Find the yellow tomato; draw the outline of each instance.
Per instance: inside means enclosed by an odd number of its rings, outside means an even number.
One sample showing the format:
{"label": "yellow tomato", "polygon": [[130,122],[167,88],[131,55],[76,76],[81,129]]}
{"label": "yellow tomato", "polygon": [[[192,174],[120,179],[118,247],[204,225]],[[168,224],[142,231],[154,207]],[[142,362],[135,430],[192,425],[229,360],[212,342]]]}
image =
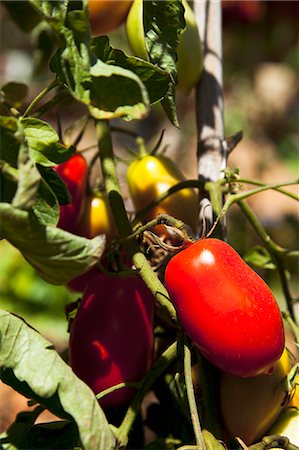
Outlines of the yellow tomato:
{"label": "yellow tomato", "polygon": [[90,16],[90,22],[93,35],[103,35],[107,34],[115,29],[122,24],[125,20],[132,3],[132,0],[88,0],[88,5]]}
{"label": "yellow tomato", "polygon": [[286,348],[281,357],[277,363],[271,375],[262,375],[251,378],[241,378],[224,373],[221,375],[221,388],[220,392],[221,400],[222,417],[227,430],[232,437],[240,437],[248,446],[263,436],[276,420],[283,408],[283,403],[287,394],[287,389],[284,380],[290,369],[290,362]]}
{"label": "yellow tomato", "polygon": [[[197,26],[194,14],[187,1],[183,0],[185,11],[186,28],[180,36],[180,41],[177,50],[177,67],[178,87],[184,94],[188,94],[197,83],[200,77],[202,71],[203,61],[202,49]],[[148,54],[145,42],[143,23],[143,0],[134,0],[133,4],[129,12],[126,23],[126,29],[128,41],[132,51],[138,57],[148,60]]]}
{"label": "yellow tomato", "polygon": [[[129,167],[127,174],[127,180],[130,193],[133,203],[137,212],[148,205],[152,201],[178,183],[185,180],[184,176],[171,159],[162,155],[156,156],[148,155],[134,161]],[[198,203],[197,196],[194,190],[190,188],[185,188],[178,191],[166,198],[145,214],[144,218],[146,221],[154,219],[159,214],[167,214],[181,220],[191,228],[195,233],[196,229],[198,214]],[[163,231],[160,229],[155,232]],[[165,226],[163,230],[165,233]]]}
{"label": "yellow tomato", "polygon": [[280,415],[272,428],[268,431],[267,435],[280,435],[288,438],[290,442],[294,445],[299,446],[299,410],[294,408],[286,408]]}
{"label": "yellow tomato", "polygon": [[108,241],[117,235],[116,227],[112,213],[107,194],[103,192],[104,193],[98,193],[95,195],[88,197],[87,201],[87,205],[84,216],[83,225],[85,232],[84,234],[91,238],[101,234],[105,234]]}

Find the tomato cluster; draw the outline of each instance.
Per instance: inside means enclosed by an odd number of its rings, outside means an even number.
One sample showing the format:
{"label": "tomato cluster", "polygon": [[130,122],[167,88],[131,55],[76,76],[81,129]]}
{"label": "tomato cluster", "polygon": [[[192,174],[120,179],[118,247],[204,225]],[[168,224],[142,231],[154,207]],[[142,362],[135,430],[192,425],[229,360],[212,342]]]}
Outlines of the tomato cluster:
{"label": "tomato cluster", "polygon": [[[229,245],[219,239],[204,238],[187,244],[185,248],[170,259],[165,271],[165,284],[176,309],[181,326],[205,358],[221,371],[220,400],[223,421],[228,434],[232,436],[238,435],[249,445],[267,432],[281,413],[276,426],[281,428],[295,412],[283,409],[286,393],[285,378],[290,369],[290,361],[285,346],[284,332],[280,310],[268,286],[241,258]],[[71,327],[70,342],[70,363],[75,373],[91,387],[97,394],[120,383],[140,381],[146,373],[153,361],[154,338],[153,333],[154,297],[139,276],[123,276],[100,273],[97,268],[71,281],[70,288],[83,292],[83,298]],[[194,190],[186,187],[176,191],[159,201],[159,196],[186,179],[175,164],[167,156],[146,154],[137,158],[130,164],[127,173],[127,181],[130,195],[137,213],[143,211],[142,219],[145,223],[162,213],[181,219],[195,234],[198,213],[197,196]],[[62,207],[58,226],[89,237],[104,233],[109,243],[117,234],[107,195],[103,193],[94,196],[86,195],[87,173],[87,164],[82,155],[76,154],[65,163],[57,167],[57,171],[66,183],[72,196],[72,203]],[[129,400],[136,391],[130,386],[122,387],[111,392],[100,399],[102,407],[116,406]],[[160,224],[153,229],[160,236],[167,236],[167,229]]]}

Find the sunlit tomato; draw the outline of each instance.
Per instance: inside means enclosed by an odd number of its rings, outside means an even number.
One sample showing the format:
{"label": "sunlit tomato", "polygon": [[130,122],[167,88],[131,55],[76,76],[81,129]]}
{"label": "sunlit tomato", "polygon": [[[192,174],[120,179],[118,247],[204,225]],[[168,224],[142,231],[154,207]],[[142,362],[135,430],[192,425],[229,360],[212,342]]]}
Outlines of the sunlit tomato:
{"label": "sunlit tomato", "polygon": [[90,15],[90,21],[92,33],[94,35],[103,35],[107,34],[115,29],[121,25],[125,20],[132,3],[132,0],[88,0],[88,7]]}
{"label": "sunlit tomato", "polygon": [[[107,195],[105,192],[100,192],[95,195],[87,196],[85,204],[86,204],[84,213],[80,223],[78,234],[86,237],[91,238],[101,234],[105,234],[107,245],[115,237],[117,236],[117,232],[116,227]],[[93,268],[87,272],[71,280],[67,286],[71,291],[79,292],[83,292],[87,284],[94,276],[100,272],[98,268]],[[102,263],[105,264],[105,263],[102,259]]]}
{"label": "sunlit tomato", "polygon": [[291,408],[287,408],[281,413],[273,427],[267,432],[267,435],[280,435],[288,438],[290,442],[294,445],[299,446],[299,409]]}
{"label": "sunlit tomato", "polygon": [[84,211],[85,205],[86,186],[87,178],[87,163],[82,154],[76,153],[68,160],[60,165],[56,166],[55,170],[65,183],[71,195],[72,199],[71,204],[60,206],[60,218],[57,226],[67,231],[78,234],[79,225]]}
{"label": "sunlit tomato", "polygon": [[[182,1],[185,11],[186,28],[180,36],[180,41],[177,50],[178,61],[177,62],[177,70],[178,86],[184,94],[188,94],[192,88],[196,85],[200,77],[202,70],[203,60],[202,49],[196,22],[193,11],[185,0]],[[134,55],[149,61],[145,40],[143,22],[143,0],[134,0],[126,21],[126,31],[129,44]]]}
{"label": "sunlit tomato", "polygon": [[[184,176],[173,162],[167,157],[161,155],[157,156],[149,155],[133,161],[129,167],[127,174],[127,180],[130,193],[134,206],[137,211],[145,207],[159,196],[178,183],[185,180]],[[147,213],[145,214],[144,219],[149,220],[153,219],[159,214],[168,214],[181,220],[189,226],[195,233],[197,224],[198,210],[198,205],[197,196],[194,190],[190,188],[185,188],[173,194],[165,199]],[[157,233],[165,232],[165,227],[163,225],[155,230]]]}
{"label": "sunlit tomato", "polygon": [[286,376],[291,368],[287,350],[285,349],[281,357],[277,363],[271,375],[267,374],[249,378],[241,378],[226,373],[222,373],[221,380],[220,394],[222,415],[224,424],[231,437],[240,437],[248,446],[264,435],[273,424],[282,410],[284,401],[287,395]]}
{"label": "sunlit tomato", "polygon": [[[140,278],[136,276],[124,277],[109,276],[101,274],[92,279],[85,290],[82,303],[71,327],[70,344],[70,364],[77,376],[87,383],[96,394],[110,387],[125,381],[137,382],[141,380],[151,365],[153,354],[153,333],[152,326],[154,306],[154,297]],[[114,406],[126,402],[135,394],[133,388],[122,388],[104,397],[100,402],[102,406]]]}
{"label": "sunlit tomato", "polygon": [[285,339],[281,315],[278,305],[268,286],[242,259],[228,244],[218,239],[209,238],[197,241],[173,257],[167,265],[165,275],[165,282],[183,328],[206,358],[221,370],[242,377],[251,377],[266,373],[272,368],[283,352]]}
{"label": "sunlit tomato", "polygon": [[101,234],[105,234],[108,242],[117,235],[117,231],[109,201],[107,194],[104,192],[100,192],[95,195],[89,196],[86,200],[86,206],[84,214],[84,218],[82,220],[82,226],[84,230],[87,237],[92,238],[96,236]]}
{"label": "sunlit tomato", "polygon": [[191,90],[198,82],[202,73],[203,63],[202,47],[197,26],[196,19],[192,10],[187,1],[183,0],[183,4],[185,9],[186,30],[180,35],[180,41],[177,50],[177,55],[178,59],[176,64],[177,68],[178,87],[184,94],[188,94]]}

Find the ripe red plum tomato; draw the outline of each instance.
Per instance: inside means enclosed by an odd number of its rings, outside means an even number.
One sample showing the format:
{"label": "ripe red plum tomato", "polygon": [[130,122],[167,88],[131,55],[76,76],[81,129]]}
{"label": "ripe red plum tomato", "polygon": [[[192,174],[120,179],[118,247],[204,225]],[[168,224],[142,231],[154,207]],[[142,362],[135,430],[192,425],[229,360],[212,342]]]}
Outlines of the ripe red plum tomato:
{"label": "ripe red plum tomato", "polygon": [[[76,316],[71,326],[70,335],[69,360],[74,373],[87,384],[96,394],[110,387],[125,381],[137,382],[142,379],[151,365],[153,357],[153,329],[154,297],[142,280],[137,276],[122,277],[100,274],[93,278],[88,284],[84,292],[83,299]],[[131,399],[135,392],[133,388],[126,387],[117,390],[102,398],[100,402],[102,407],[116,406],[122,404]]]}
{"label": "ripe red plum tomato", "polygon": [[60,206],[60,218],[57,226],[60,228],[75,234],[80,234],[80,222],[84,212],[85,206],[85,201],[87,177],[87,170],[88,168],[87,163],[83,155],[79,153],[75,153],[70,159],[60,165],[56,166],[55,170],[65,183],[71,195],[72,199],[71,203]]}
{"label": "ripe red plum tomato", "polygon": [[269,372],[283,353],[285,341],[282,319],[279,307],[270,289],[260,276],[249,267],[232,247],[219,239],[208,238],[197,241],[173,257],[167,265],[165,275],[165,283],[183,328],[207,360],[223,371],[241,377],[252,377]]}

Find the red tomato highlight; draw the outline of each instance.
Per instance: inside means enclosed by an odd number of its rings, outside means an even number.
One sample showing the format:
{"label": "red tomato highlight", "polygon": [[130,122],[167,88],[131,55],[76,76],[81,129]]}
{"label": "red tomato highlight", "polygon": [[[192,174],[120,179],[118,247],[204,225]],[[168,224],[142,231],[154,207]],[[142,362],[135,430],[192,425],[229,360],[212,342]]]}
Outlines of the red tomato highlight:
{"label": "red tomato highlight", "polygon": [[165,282],[183,328],[206,358],[221,370],[242,377],[250,377],[265,373],[271,369],[283,352],[285,339],[281,314],[277,303],[267,284],[246,264],[234,249],[221,240],[210,238],[200,240],[185,249],[171,259],[166,268],[165,277]]}
{"label": "red tomato highlight", "polygon": [[[70,344],[70,364],[77,376],[89,385],[96,394],[110,387],[125,381],[137,382],[141,380],[151,365],[153,356],[153,331],[152,327],[154,308],[154,297],[142,280],[138,276],[120,277],[101,274],[92,279],[88,284],[84,293],[83,300],[71,327]],[[129,400],[134,394],[134,388],[123,388],[110,393],[99,401],[102,407],[119,405]]]}

